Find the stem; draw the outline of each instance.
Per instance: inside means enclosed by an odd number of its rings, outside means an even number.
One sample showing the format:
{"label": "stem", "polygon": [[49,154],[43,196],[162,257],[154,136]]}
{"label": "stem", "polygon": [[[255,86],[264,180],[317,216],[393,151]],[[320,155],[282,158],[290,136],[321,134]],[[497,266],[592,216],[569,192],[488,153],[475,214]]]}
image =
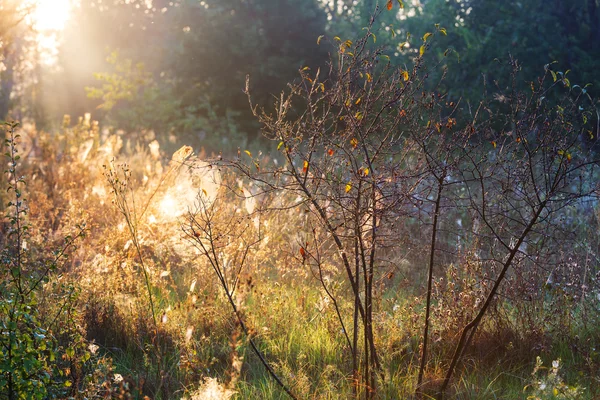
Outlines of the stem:
{"label": "stem", "polygon": [[[454,354],[443,383],[438,394],[438,399],[443,399],[444,395],[456,366],[464,351],[470,343],[479,324],[483,318],[507,272],[511,265],[514,258],[519,251],[519,248],[539,218],[547,203],[547,198],[540,205],[516,243],[510,251],[508,259],[505,262],[501,271],[477,316],[468,324],[464,327],[458,344],[455,350]],[[469,334],[468,341],[466,335]]]}
{"label": "stem", "polygon": [[[193,215],[190,216],[190,231],[185,232],[196,244],[196,246],[208,260],[218,279],[225,293],[237,319],[253,350],[269,374],[291,399],[297,400],[297,398],[279,377],[268,362],[251,337],[240,312],[237,307],[233,298],[233,290],[230,290],[224,272],[219,263],[216,251],[215,240],[212,230],[212,221],[211,216],[208,212],[206,203],[202,203],[202,207],[204,214],[203,219],[205,224],[204,228],[200,225]],[[206,234],[209,244],[205,245],[199,237],[195,235],[194,225],[199,228]]]}
{"label": "stem", "polygon": [[429,325],[433,277],[434,258],[436,247],[436,239],[438,228],[438,220],[441,201],[441,195],[443,188],[443,177],[438,179],[438,189],[435,204],[432,234],[430,246],[428,278],[427,289],[426,312],[425,317],[423,339],[423,345],[418,380],[416,393],[418,397],[421,392],[425,367],[427,358]]}

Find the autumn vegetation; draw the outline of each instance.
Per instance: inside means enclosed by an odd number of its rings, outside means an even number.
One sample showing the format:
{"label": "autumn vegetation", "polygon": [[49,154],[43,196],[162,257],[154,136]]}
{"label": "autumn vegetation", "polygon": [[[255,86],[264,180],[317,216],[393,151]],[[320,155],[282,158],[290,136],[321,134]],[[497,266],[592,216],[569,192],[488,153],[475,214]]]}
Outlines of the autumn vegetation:
{"label": "autumn vegetation", "polygon": [[[496,78],[469,88],[456,86],[456,48],[446,45],[454,29],[435,22],[417,36],[406,35],[390,50],[387,18],[404,2],[394,0],[357,22],[364,28],[352,35],[325,34],[309,38],[326,57],[277,74],[288,86],[265,90],[252,73],[235,76],[241,98],[204,97],[193,105],[192,95],[179,97],[189,70],[182,65],[182,80],[160,81],[153,72],[111,53],[108,62],[116,71],[95,76],[101,84],[87,89],[89,97],[98,100],[107,120],[99,122],[88,113],[75,119],[65,114],[59,127],[45,130],[28,121],[3,123],[4,166],[0,181],[0,244],[0,398],[13,399],[533,399],[594,399],[600,397],[600,277],[598,108],[590,86],[573,80],[559,62],[541,65],[534,76],[511,54],[498,54]],[[211,105],[220,101],[244,108],[247,118]],[[204,142],[194,134],[210,127],[221,133]],[[406,47],[409,61],[398,64],[395,53]],[[257,126],[261,137],[243,134]]]}

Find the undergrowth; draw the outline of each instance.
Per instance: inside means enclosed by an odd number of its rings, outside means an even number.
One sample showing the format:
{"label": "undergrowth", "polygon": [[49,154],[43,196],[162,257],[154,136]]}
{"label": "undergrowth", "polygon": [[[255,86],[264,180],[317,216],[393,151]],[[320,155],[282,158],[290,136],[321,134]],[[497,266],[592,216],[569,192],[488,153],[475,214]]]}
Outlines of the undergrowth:
{"label": "undergrowth", "polygon": [[[512,165],[503,154],[523,154],[522,144],[534,138],[495,137],[500,115],[491,115],[487,124],[457,128],[451,105],[435,90],[428,91],[419,62],[413,70],[387,71],[381,57],[347,41],[336,43],[342,69],[323,80],[302,70],[302,83],[291,87],[290,97],[281,96],[279,116],[261,116],[266,135],[277,142],[277,150],[265,155],[243,150],[229,161],[184,147],[173,155],[163,153],[157,141],[131,140],[125,135],[104,130],[88,114],[73,125],[68,117],[59,133],[38,132],[32,125],[5,124],[7,155],[0,196],[3,212],[0,299],[0,391],[2,398],[285,399],[289,393],[301,399],[377,398],[386,399],[437,397],[462,330],[476,315],[492,288],[498,273],[502,238],[510,243],[530,200],[526,195],[511,210],[501,208],[516,198],[501,195],[526,191],[517,183],[510,187]],[[515,263],[461,358],[446,397],[458,399],[593,399],[600,396],[600,293],[597,191],[592,180],[579,183],[589,197],[542,213],[542,223],[514,253]],[[384,149],[385,160],[368,166],[360,151],[370,152],[382,137],[360,137],[365,121],[375,121],[391,109],[388,119],[378,127],[396,138]],[[311,111],[295,122],[282,117],[293,98],[302,94]],[[478,192],[476,168],[489,166],[502,187]],[[433,259],[427,357],[423,357],[423,328],[426,310],[429,259]],[[578,144],[550,155],[558,167],[566,170],[576,162]],[[499,218],[488,220],[473,211],[479,196],[497,195],[489,203]],[[366,107],[379,101],[375,93],[400,96],[379,114]],[[549,123],[526,119],[527,108],[520,103],[518,127],[529,121],[537,130],[550,129]],[[347,64],[349,50],[369,63]],[[551,110],[556,122],[579,118]],[[443,221],[434,223],[436,187],[440,194],[437,211]],[[345,263],[356,268],[356,281],[349,279]],[[333,115],[315,115],[322,104]],[[354,68],[352,81],[346,81],[345,68]],[[310,146],[302,141],[316,131]],[[364,301],[364,318],[358,316]]]}

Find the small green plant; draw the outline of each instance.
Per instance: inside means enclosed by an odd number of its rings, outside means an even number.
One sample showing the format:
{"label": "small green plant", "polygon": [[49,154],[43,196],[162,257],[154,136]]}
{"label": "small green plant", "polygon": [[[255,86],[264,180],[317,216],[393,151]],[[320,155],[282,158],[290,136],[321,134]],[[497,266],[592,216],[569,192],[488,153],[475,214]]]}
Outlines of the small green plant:
{"label": "small green plant", "polygon": [[[76,325],[77,314],[75,310],[77,291],[73,285],[58,284],[53,278],[53,273],[63,265],[78,238],[84,236],[85,226],[78,226],[76,234],[66,237],[62,246],[47,257],[44,249],[34,249],[29,234],[31,227],[27,220],[28,204],[24,196],[25,178],[17,173],[20,162],[17,146],[19,136],[16,132],[18,123],[4,123],[8,134],[5,143],[8,168],[5,172],[7,179],[7,191],[12,197],[6,206],[8,226],[0,255],[0,354],[0,394],[3,398],[20,399],[62,398],[71,395],[81,387],[90,383],[85,377],[91,355]],[[47,314],[40,311],[40,292],[48,282],[61,287],[52,294],[52,306],[46,307]]]}
{"label": "small green plant", "polygon": [[[565,399],[576,399],[583,395],[583,390],[576,386],[570,386],[565,383],[559,373],[561,368],[561,359],[553,360],[551,368],[544,367],[541,359],[538,355],[532,377],[532,382],[524,388],[524,392],[532,392],[527,398],[527,400]],[[540,371],[548,370],[544,377]]]}

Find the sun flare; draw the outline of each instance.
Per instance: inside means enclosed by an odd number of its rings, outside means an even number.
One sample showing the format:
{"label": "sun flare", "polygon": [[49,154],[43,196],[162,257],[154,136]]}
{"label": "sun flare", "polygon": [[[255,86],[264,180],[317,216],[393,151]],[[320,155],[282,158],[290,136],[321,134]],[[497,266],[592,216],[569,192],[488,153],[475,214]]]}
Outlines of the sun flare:
{"label": "sun flare", "polygon": [[64,27],[69,17],[71,9],[71,0],[37,0],[32,16],[33,23],[38,31],[42,32],[57,31],[61,31]]}

